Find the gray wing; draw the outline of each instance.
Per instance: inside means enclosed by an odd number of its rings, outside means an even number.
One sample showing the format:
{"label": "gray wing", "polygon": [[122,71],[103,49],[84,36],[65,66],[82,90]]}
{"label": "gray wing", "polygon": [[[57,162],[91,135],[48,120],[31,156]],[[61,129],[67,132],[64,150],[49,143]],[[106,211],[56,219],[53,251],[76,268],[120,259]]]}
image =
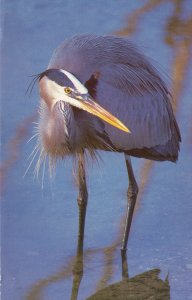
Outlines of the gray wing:
{"label": "gray wing", "polygon": [[166,87],[159,80],[158,84],[158,78],[151,74],[147,74],[145,70],[131,70],[131,67],[120,64],[116,64],[114,65],[106,66],[100,69],[100,76],[97,85],[97,91],[96,96],[99,103],[123,122],[131,130],[131,134],[127,134],[105,123],[105,130],[113,144],[118,148],[122,150],[129,150],[135,148],[139,148],[140,149],[145,147],[150,148],[159,145],[165,145],[168,141],[172,139],[172,135],[175,134],[175,121]]}

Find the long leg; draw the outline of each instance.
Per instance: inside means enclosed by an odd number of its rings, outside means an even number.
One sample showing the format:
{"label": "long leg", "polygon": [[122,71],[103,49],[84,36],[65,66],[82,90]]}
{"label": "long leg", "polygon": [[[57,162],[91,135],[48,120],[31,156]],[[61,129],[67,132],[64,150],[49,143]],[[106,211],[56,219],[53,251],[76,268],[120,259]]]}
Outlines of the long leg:
{"label": "long leg", "polygon": [[129,180],[129,184],[127,196],[128,196],[128,200],[127,211],[125,228],[123,237],[122,246],[122,251],[125,252],[126,252],[127,244],[130,230],[133,214],[137,196],[138,192],[138,187],[133,171],[130,157],[126,154],[125,153],[125,157],[127,169]]}
{"label": "long leg", "polygon": [[79,288],[83,274],[83,247],[84,233],[85,223],[86,211],[88,196],[87,188],[86,183],[85,169],[84,152],[83,152],[79,154],[78,155],[78,178],[79,194],[77,200],[79,208],[79,226],[77,251],[76,255],[76,259],[73,268],[73,277],[74,275],[72,289],[71,300],[77,300]]}
{"label": "long leg", "polygon": [[87,207],[88,195],[86,182],[85,167],[84,152],[83,152],[78,155],[78,176],[79,194],[77,200],[79,208],[79,223],[78,242],[78,246],[77,251],[79,255],[83,250],[84,229],[85,227],[86,207]]}
{"label": "long leg", "polygon": [[122,270],[122,278],[123,280],[127,280],[129,277],[128,270],[128,266],[127,259],[126,250],[121,249],[121,254]]}

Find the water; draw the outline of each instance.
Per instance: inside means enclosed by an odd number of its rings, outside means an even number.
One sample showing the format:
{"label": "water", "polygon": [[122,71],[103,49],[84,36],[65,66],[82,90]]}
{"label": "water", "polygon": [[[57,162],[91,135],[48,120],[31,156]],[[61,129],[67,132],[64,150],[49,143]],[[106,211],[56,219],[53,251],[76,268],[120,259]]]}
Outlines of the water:
{"label": "water", "polygon": [[[129,241],[128,258],[129,276],[134,279],[130,284],[135,284],[138,276],[144,276],[145,288],[146,272],[155,269],[161,269],[159,282],[167,292],[163,299],[169,299],[165,281],[167,276],[170,287],[170,298],[174,300],[192,299],[192,234],[191,230],[192,200],[191,146],[192,140],[191,113],[192,109],[190,80],[192,67],[188,54],[191,44],[190,22],[191,14],[190,1],[159,1],[159,5],[152,7],[147,11],[143,10],[139,18],[134,17],[136,9],[144,5],[144,1],[71,1],[36,1],[28,2],[19,0],[2,2],[3,9],[2,80],[2,168],[3,173],[2,222],[2,299],[52,300],[70,299],[73,282],[72,270],[76,252],[78,225],[77,191],[72,174],[72,162],[68,160],[58,166],[55,180],[50,180],[46,170],[42,188],[42,180],[33,179],[33,166],[23,179],[27,164],[27,160],[36,142],[25,143],[33,133],[35,114],[38,104],[38,92],[35,86],[30,99],[24,94],[30,81],[29,75],[35,74],[45,69],[54,48],[64,39],[75,34],[87,32],[105,34],[114,32],[125,35],[129,33],[129,37],[150,57],[154,60],[157,67],[173,79],[168,81],[172,90],[177,107],[176,112],[182,135],[180,158],[177,164],[165,163],[150,163],[141,159],[132,159],[136,175],[142,187]],[[121,281],[121,265],[120,246],[122,227],[122,220],[126,207],[127,174],[122,154],[102,153],[103,163],[90,165],[88,177],[89,201],[87,214],[84,247],[84,273],[79,289],[78,300],[83,300],[105,287]],[[148,280],[149,284],[157,284],[157,278],[150,275]],[[131,33],[127,24],[130,17],[132,26],[136,24],[135,29]],[[141,285],[141,299],[147,296]]]}

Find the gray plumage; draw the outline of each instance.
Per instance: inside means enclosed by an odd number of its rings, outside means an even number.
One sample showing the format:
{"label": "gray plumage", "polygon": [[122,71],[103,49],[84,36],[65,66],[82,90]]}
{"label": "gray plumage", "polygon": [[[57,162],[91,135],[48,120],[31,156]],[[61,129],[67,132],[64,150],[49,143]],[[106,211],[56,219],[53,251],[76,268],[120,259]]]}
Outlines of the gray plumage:
{"label": "gray plumage", "polygon": [[[180,134],[172,109],[170,101],[171,97],[166,85],[150,62],[126,39],[118,37],[111,36],[80,35],[67,40],[56,49],[47,68],[52,69],[63,69],[68,71],[74,75],[85,85],[95,73],[99,75],[95,82],[95,86],[90,88],[95,88],[95,101],[97,102],[117,117],[131,130],[131,134],[127,134],[96,118],[83,111],[77,110],[72,114],[76,123],[77,135],[71,128],[71,141],[68,141],[71,145],[73,152],[80,148],[89,147],[89,140],[93,147],[91,148],[105,148],[108,143],[108,150],[120,151],[135,156],[147,158],[154,160],[165,160],[176,161],[178,157]],[[102,147],[102,135],[104,139]]]}

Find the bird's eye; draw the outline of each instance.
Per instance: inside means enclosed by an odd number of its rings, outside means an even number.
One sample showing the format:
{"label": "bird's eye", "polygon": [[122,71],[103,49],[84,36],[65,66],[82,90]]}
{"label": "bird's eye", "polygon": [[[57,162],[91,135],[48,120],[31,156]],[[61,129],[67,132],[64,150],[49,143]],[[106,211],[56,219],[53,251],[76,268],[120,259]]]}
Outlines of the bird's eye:
{"label": "bird's eye", "polygon": [[66,87],[65,86],[64,91],[66,94],[71,94],[72,91],[70,87]]}

